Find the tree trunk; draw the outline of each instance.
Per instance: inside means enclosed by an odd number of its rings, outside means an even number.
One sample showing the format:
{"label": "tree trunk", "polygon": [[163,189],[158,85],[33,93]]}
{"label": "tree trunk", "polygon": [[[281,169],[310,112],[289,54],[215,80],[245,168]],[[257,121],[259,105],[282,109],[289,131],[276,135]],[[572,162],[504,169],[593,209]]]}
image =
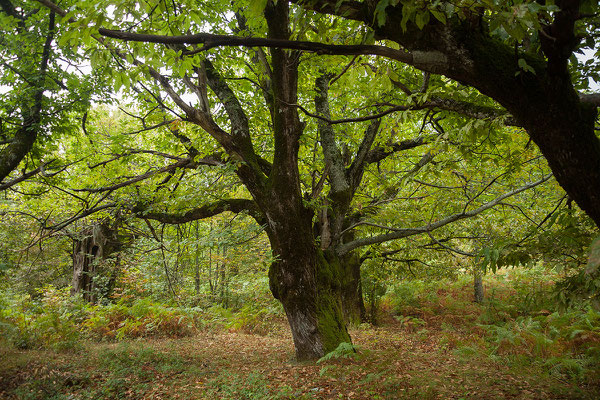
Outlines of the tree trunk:
{"label": "tree trunk", "polygon": [[347,324],[357,325],[367,321],[367,317],[366,310],[363,299],[361,275],[360,266],[361,268],[360,258],[357,253],[351,252],[340,258],[342,296],[342,307],[345,320]]}
{"label": "tree trunk", "polygon": [[269,272],[269,280],[272,293],[283,305],[291,330],[296,350],[297,360],[315,360],[338,347],[339,343],[351,341],[346,326],[342,309],[342,292],[341,279],[344,272],[336,257],[329,251],[322,251],[314,239],[312,228],[312,211],[305,208],[299,199],[294,199],[286,196],[284,191],[274,191],[270,205],[271,209],[266,212],[269,223],[266,230],[276,259],[271,265]]}
{"label": "tree trunk", "polygon": [[99,264],[108,254],[105,248],[108,241],[104,227],[98,223],[82,231],[82,237],[74,241],[73,250],[73,274],[71,294],[82,293],[84,300],[90,302],[95,302],[97,298],[95,278]]}
{"label": "tree trunk", "polygon": [[195,223],[195,246],[194,269],[194,281],[195,293],[198,298],[200,294],[200,252],[199,243],[200,239],[199,230],[199,224],[197,220]]}
{"label": "tree trunk", "polygon": [[482,276],[481,272],[475,272],[474,277],[474,301],[479,304],[483,303],[484,297],[484,290]]}
{"label": "tree trunk", "polygon": [[301,255],[297,254],[293,258],[280,256],[279,260],[272,264],[269,273],[271,290],[274,296],[282,302],[291,329],[296,350],[296,356],[298,360],[312,360],[317,359],[336,348],[341,342],[351,342],[346,326],[342,309],[342,294],[341,277],[344,272],[339,262],[334,260],[330,262],[332,257],[314,246],[308,251]]}

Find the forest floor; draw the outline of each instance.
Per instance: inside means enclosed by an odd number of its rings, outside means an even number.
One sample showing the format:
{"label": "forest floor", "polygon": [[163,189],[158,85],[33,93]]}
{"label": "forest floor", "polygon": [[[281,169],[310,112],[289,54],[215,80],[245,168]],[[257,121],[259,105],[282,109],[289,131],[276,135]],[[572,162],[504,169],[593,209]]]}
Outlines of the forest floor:
{"label": "forest floor", "polygon": [[350,331],[354,342],[360,350],[356,358],[339,358],[316,364],[294,363],[292,340],[284,321],[274,325],[268,336],[225,331],[204,331],[190,337],[175,339],[140,339],[115,343],[87,343],[77,351],[62,352],[35,350],[21,351],[4,347],[0,349],[0,398],[33,399],[320,399],[557,399],[600,399],[599,386],[577,384],[553,377],[541,368],[532,365],[506,366],[500,361],[454,345],[460,341],[470,339],[457,328],[451,335],[434,320],[421,329],[390,319],[379,327],[367,326]]}
{"label": "forest floor", "polygon": [[394,298],[381,300],[378,326],[363,324],[350,330],[357,352],[334,352],[317,363],[299,363],[294,361],[294,350],[289,329],[280,311],[265,314],[264,307],[255,315],[235,314],[232,324],[219,323],[207,315],[204,323],[184,337],[144,337],[115,341],[83,339],[67,350],[36,349],[20,350],[0,336],[0,399],[84,400],[89,399],[484,399],[600,399],[600,374],[597,359],[588,355],[600,350],[600,314],[590,311],[585,314],[557,314],[540,307],[522,308],[538,283],[518,286],[506,276],[497,275],[486,290],[490,296],[483,305],[472,303],[468,281],[448,285],[442,283],[396,291]]}

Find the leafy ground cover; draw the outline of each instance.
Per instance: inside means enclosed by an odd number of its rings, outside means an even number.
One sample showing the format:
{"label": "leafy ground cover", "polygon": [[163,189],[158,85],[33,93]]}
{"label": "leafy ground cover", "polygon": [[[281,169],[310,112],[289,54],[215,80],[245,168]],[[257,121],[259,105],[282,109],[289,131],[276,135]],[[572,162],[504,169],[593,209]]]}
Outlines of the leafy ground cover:
{"label": "leafy ground cover", "polygon": [[[428,283],[410,282],[392,287],[381,301],[380,326],[362,325],[351,329],[354,345],[342,346],[316,363],[296,363],[289,329],[280,313],[245,307],[235,312],[217,307],[195,313],[172,308],[168,311],[186,323],[186,329],[173,328],[172,322],[152,331],[135,330],[136,335],[107,335],[100,339],[96,330],[87,330],[94,335],[82,335],[70,346],[43,345],[20,349],[5,334],[0,350],[0,398],[15,399],[418,399],[506,399],[594,399],[600,397],[600,314],[585,308],[558,313],[551,308],[547,280],[539,273],[506,272],[487,280],[487,301],[481,305],[472,303],[470,281]],[[175,317],[155,309],[159,305],[138,306],[123,306],[119,315],[136,314],[144,326],[157,319],[173,321]],[[93,316],[72,325],[85,328]]]}

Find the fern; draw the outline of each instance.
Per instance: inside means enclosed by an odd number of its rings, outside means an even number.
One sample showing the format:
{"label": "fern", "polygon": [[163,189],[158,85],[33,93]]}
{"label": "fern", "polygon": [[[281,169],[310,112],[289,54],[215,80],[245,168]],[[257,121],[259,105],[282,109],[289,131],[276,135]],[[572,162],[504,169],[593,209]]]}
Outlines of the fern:
{"label": "fern", "polygon": [[358,358],[358,352],[359,348],[351,343],[345,342],[341,342],[336,349],[328,353],[322,357],[317,361],[317,364],[333,359],[348,358]]}

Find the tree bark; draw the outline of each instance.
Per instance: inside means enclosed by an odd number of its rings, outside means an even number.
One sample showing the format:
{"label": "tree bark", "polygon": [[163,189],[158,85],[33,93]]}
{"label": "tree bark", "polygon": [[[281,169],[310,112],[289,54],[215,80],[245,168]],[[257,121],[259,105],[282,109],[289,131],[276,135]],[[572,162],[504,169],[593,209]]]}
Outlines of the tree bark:
{"label": "tree bark", "polygon": [[73,275],[71,293],[72,295],[81,293],[85,301],[95,303],[98,299],[97,287],[95,277],[100,273],[100,269],[103,261],[118,248],[111,234],[110,228],[105,224],[95,224],[85,229],[81,234],[81,238],[74,241],[73,248]]}
{"label": "tree bark", "polygon": [[342,292],[342,301],[344,318],[347,324],[357,325],[367,321],[367,314],[363,299],[361,275],[361,264],[359,255],[355,251],[340,257],[340,265],[342,281],[341,280]]}
{"label": "tree bark", "polygon": [[484,293],[483,280],[481,272],[475,272],[474,275],[474,301],[479,304],[483,303],[484,299]]}
{"label": "tree bark", "polygon": [[342,288],[341,281],[344,271],[335,256],[318,248],[310,232],[310,225],[305,223],[308,229],[303,231],[299,229],[269,234],[274,252],[278,260],[271,265],[269,273],[270,287],[273,294],[283,305],[291,330],[296,350],[297,360],[315,360],[333,350],[342,342],[351,342],[346,326],[342,309]]}

